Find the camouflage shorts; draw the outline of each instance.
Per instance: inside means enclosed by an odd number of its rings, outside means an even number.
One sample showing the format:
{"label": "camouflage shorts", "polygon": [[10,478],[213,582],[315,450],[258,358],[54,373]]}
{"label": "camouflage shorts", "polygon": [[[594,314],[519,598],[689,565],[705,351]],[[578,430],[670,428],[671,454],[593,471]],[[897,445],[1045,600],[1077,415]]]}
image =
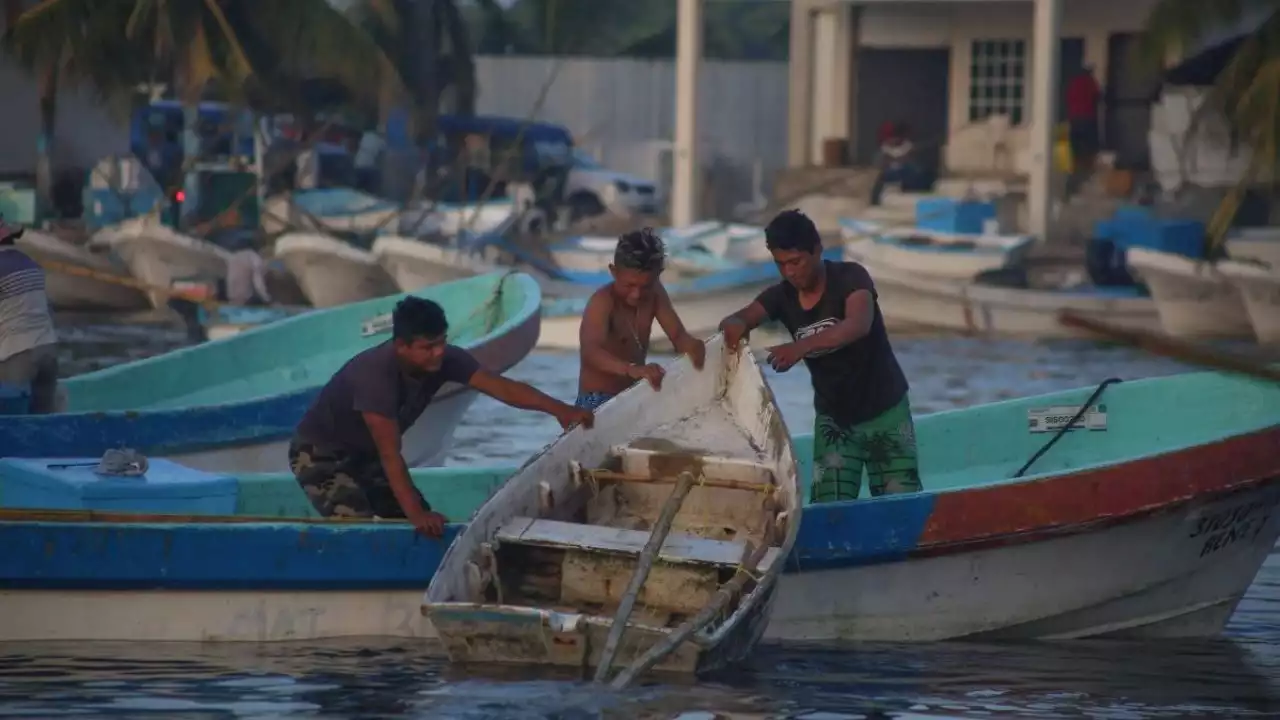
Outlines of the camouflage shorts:
{"label": "camouflage shorts", "polygon": [[[404,518],[405,514],[395,497],[378,458],[360,455],[353,455],[318,449],[312,444],[295,440],[290,443],[288,454],[290,468],[299,484],[318,513],[324,517],[361,517]],[[431,509],[426,499],[414,488],[423,509]]]}

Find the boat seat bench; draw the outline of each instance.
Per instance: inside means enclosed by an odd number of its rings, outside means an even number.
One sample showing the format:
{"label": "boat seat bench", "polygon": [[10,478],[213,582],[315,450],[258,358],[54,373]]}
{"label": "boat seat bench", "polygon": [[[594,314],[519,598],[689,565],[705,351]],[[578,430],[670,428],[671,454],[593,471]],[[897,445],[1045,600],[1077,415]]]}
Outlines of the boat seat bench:
{"label": "boat seat bench", "polygon": [[[515,517],[504,524],[494,536],[498,542],[570,549],[582,549],[617,554],[639,556],[648,541],[650,532],[525,517]],[[735,567],[741,562],[745,553],[745,544],[741,542],[714,540],[685,534],[672,533],[667,538],[658,554],[659,559],[669,563]],[[776,547],[769,550],[758,566],[759,571],[768,570],[779,554]]]}

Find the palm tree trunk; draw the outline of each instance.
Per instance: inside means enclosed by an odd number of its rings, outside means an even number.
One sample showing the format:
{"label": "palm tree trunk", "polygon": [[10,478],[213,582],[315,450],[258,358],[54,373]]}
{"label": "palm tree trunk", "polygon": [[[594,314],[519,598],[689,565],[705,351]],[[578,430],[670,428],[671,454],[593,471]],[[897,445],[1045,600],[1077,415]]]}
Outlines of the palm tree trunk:
{"label": "palm tree trunk", "polygon": [[40,79],[39,96],[39,130],[37,138],[37,158],[35,172],[37,204],[36,215],[37,220],[45,218],[54,211],[53,188],[53,164],[57,106],[58,82],[58,68],[52,65],[45,69]]}

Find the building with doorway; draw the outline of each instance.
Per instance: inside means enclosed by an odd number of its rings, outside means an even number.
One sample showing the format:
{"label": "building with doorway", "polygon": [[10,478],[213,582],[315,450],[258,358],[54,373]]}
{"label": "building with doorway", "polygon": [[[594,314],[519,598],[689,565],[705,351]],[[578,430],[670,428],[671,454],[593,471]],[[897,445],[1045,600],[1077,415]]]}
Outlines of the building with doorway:
{"label": "building with doorway", "polygon": [[[818,163],[827,139],[845,138],[852,163],[865,165],[875,156],[877,131],[886,120],[907,122],[916,141],[948,173],[1031,175],[1032,231],[1047,211],[1047,200],[1037,200],[1037,185],[1047,185],[1052,129],[1033,122],[1038,72],[1051,77],[1053,95],[1041,99],[1056,119],[1066,116],[1061,100],[1068,79],[1083,66],[1090,64],[1104,91],[1103,145],[1116,153],[1117,164],[1139,170],[1147,167],[1150,105],[1158,89],[1158,76],[1139,60],[1136,43],[1153,0],[792,0],[788,158],[792,167]],[[1057,54],[1036,53],[1035,36],[1057,37]]]}

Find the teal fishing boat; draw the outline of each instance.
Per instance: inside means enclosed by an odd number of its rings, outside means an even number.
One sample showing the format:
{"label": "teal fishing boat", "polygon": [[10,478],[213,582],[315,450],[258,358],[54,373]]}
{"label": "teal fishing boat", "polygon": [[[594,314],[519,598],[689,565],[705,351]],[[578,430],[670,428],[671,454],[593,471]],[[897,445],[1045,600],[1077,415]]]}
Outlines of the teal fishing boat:
{"label": "teal fishing boat", "polygon": [[[772,605],[766,639],[927,641],[952,638],[1201,637],[1220,633],[1280,535],[1280,386],[1214,373],[1198,373],[1101,385],[917,417],[916,428],[924,492],[807,506]],[[0,463],[0,640],[265,641],[375,635],[428,638],[435,632],[420,612],[425,590],[460,527],[518,468],[433,468],[414,471],[415,483],[451,521],[443,540],[424,540],[405,523],[320,520],[288,473],[221,475],[165,468],[154,477],[90,482],[92,459],[45,458]],[[811,477],[812,436],[792,438],[800,479]],[[642,388],[642,401],[662,403],[665,397]]]}
{"label": "teal fishing boat", "polygon": [[[297,422],[322,386],[352,355],[389,339],[391,310],[404,295],[395,295],[327,310],[315,310],[215,341],[72,378],[62,382],[67,396],[66,411],[54,415],[0,415],[0,457],[100,456],[109,449],[129,447],[152,457],[166,456],[192,467],[237,472],[287,470],[286,446]],[[442,304],[449,318],[451,342],[470,350],[485,368],[501,373],[523,359],[535,344],[539,330],[541,296],[537,283],[528,275],[495,273],[428,288],[417,294]],[[414,467],[433,464],[447,446],[455,427],[476,395],[469,388],[447,385],[404,438],[405,457]]]}

